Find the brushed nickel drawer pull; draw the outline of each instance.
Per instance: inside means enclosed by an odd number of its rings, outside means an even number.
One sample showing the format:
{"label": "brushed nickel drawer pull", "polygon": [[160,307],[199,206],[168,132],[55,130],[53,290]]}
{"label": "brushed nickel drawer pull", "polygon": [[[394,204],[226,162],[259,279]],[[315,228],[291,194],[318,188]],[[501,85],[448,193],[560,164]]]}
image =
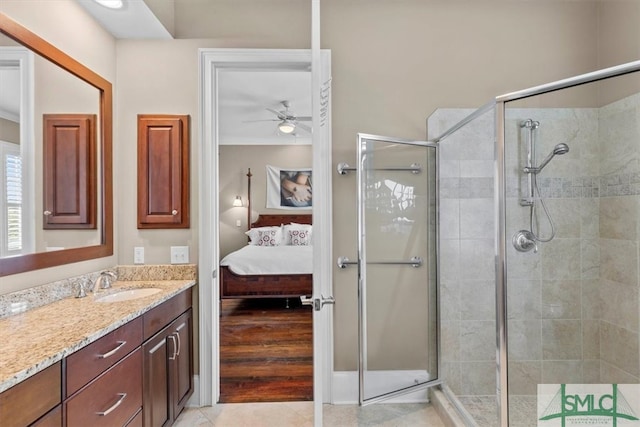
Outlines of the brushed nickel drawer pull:
{"label": "brushed nickel drawer pull", "polygon": [[118,346],[116,347],[112,350],[104,354],[99,354],[98,357],[100,359],[104,359],[109,357],[116,353],[119,350],[125,345],[126,345],[127,341],[118,341]]}
{"label": "brushed nickel drawer pull", "polygon": [[46,210],[43,212],[45,216],[49,216],[53,213],[51,211],[47,210]]}
{"label": "brushed nickel drawer pull", "polygon": [[127,396],[127,393],[118,393],[118,397],[119,395],[120,397],[111,407],[104,411],[100,412],[96,412],[96,415],[102,416],[106,416],[107,415],[113,411],[119,406],[121,405],[124,400]]}
{"label": "brushed nickel drawer pull", "polygon": [[177,338],[177,349],[176,356],[178,356],[180,355],[181,347],[181,341],[179,332],[176,332],[175,335]]}
{"label": "brushed nickel drawer pull", "polygon": [[170,355],[169,360],[175,360],[177,356],[177,351],[178,347],[177,346],[177,342],[174,334],[172,334],[167,337],[173,340],[173,356],[171,356]]}

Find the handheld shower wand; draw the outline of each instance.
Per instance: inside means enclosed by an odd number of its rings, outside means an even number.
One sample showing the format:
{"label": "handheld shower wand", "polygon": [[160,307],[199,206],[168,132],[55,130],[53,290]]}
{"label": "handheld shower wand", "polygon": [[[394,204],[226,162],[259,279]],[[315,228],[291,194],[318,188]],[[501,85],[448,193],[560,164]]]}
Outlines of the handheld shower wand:
{"label": "handheld shower wand", "polygon": [[569,146],[564,143],[560,143],[555,146],[551,153],[543,160],[539,166],[535,167],[526,167],[522,170],[526,173],[538,174],[556,155],[561,155],[565,154],[569,152]]}

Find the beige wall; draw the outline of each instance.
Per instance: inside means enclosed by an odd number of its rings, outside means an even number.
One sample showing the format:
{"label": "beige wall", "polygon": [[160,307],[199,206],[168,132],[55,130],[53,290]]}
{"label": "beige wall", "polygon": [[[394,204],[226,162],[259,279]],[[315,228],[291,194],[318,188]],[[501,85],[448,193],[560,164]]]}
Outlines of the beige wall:
{"label": "beige wall", "polygon": [[[74,0],[58,0],[54,2],[45,0],[22,1],[18,0],[1,0],[0,5],[0,12],[4,13],[90,68],[115,85],[116,65],[116,47],[114,38],[102,28],[92,19],[88,18],[84,10]],[[0,294],[8,293],[60,279],[106,268],[116,264],[116,256],[104,258],[0,278]],[[117,182],[114,190],[116,213],[117,211]],[[113,125],[117,127],[117,120]]]}
{"label": "beige wall", "polygon": [[19,123],[11,121],[6,119],[0,118],[0,140],[17,144],[20,144],[20,127]]}

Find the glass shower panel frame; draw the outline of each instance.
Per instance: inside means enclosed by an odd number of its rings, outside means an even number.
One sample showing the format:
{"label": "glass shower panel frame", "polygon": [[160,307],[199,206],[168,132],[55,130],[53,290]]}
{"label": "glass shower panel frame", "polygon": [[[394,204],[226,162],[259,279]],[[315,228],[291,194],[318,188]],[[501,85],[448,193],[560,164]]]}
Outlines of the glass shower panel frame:
{"label": "glass shower panel frame", "polygon": [[[518,325],[511,317],[513,310],[509,310],[507,298],[508,293],[516,296],[514,277],[521,278],[524,264],[538,264],[522,258],[533,254],[517,254],[512,245],[512,235],[522,225],[530,225],[515,221],[514,217],[522,219],[519,210],[524,208],[516,206],[519,195],[514,193],[522,184],[522,177],[515,178],[514,173],[522,164],[515,162],[514,153],[509,153],[515,143],[513,139],[516,125],[515,119],[523,119],[522,112],[513,114],[511,105],[522,105],[517,102],[532,97],[628,74],[640,71],[640,60],[513,93],[496,97],[496,216],[498,223],[498,232],[496,238],[496,296],[497,310],[499,426],[521,425],[522,419],[515,421],[513,416],[522,413],[522,407],[510,411],[510,404],[519,405],[514,393],[519,390],[522,394],[523,384],[514,382],[516,377],[509,379],[508,371],[519,372],[511,365],[522,351],[515,342],[509,347],[508,332],[518,333]],[[560,373],[546,372],[544,368],[545,361],[556,363],[555,359],[574,359],[561,352],[567,349],[550,338],[555,336],[554,324],[570,323],[570,320],[558,319],[558,311],[550,312],[551,308],[558,309],[559,304],[542,305],[544,287],[540,283],[541,294],[539,322],[548,329],[546,336],[543,327],[537,328],[543,336],[538,337],[540,347],[541,369],[536,384],[549,383],[569,383],[600,382],[603,378],[595,379],[582,370],[578,376],[567,376],[567,369]],[[572,167],[577,170],[580,177],[573,179],[572,185],[586,186],[588,181],[581,177],[590,175],[592,171],[573,157],[583,155],[584,145],[589,143],[584,137],[568,144],[577,154],[561,160],[554,160],[557,168],[562,168],[561,162],[573,161]],[[544,140],[548,145],[541,154],[546,154],[555,143],[563,142],[562,137],[563,128],[553,124],[553,120],[561,120],[561,110],[554,110],[553,114],[547,116],[541,126],[548,125],[552,130]],[[550,262],[555,259],[554,252],[566,253],[568,240],[579,240],[583,238],[581,228],[572,228],[574,235],[579,229],[581,234],[577,237],[566,235],[568,229],[566,224],[560,224],[559,238],[567,240],[560,249],[550,249],[554,243],[543,243],[539,251],[552,251],[540,260]],[[538,273],[538,281],[546,283],[547,289],[563,282],[549,272],[540,269]],[[560,200],[555,203],[560,206],[576,204],[575,200]],[[544,173],[540,173],[540,179],[556,170],[552,164]],[[585,255],[583,247],[570,249],[581,257]],[[575,364],[585,363],[585,356],[583,350]],[[579,319],[572,322],[585,322],[584,311]],[[537,422],[532,412],[527,422]],[[552,288],[551,293],[555,294],[563,289]],[[584,350],[585,343],[580,340],[578,346]],[[560,194],[568,191],[563,184]],[[592,188],[580,189],[583,196],[585,190],[592,191]],[[577,280],[584,286],[582,275]],[[558,219],[567,222],[558,212]],[[581,200],[579,204],[581,211],[584,204]],[[588,132],[579,126],[581,132]],[[601,187],[599,197],[603,196]],[[601,178],[599,186],[604,184]],[[520,184],[514,183],[519,178]],[[580,296],[584,293],[581,287]],[[510,295],[509,303],[513,302]],[[536,100],[531,103],[536,106]]]}
{"label": "glass shower panel frame", "polygon": [[[439,376],[439,329],[436,262],[437,244],[437,144],[364,134],[358,134],[358,256],[359,332],[359,405],[366,405],[427,388],[440,383]],[[397,277],[416,275],[412,268],[422,268],[424,272],[425,324],[424,348],[417,350],[425,352],[407,362],[385,361],[371,357],[371,343],[376,342],[376,348],[390,348],[383,341],[391,336],[397,338],[399,334],[387,333],[384,338],[375,334],[379,329],[369,323],[386,324],[385,329],[394,328],[388,317],[375,319],[381,310],[372,311],[367,299],[369,289],[372,293],[392,295],[394,291],[385,286],[381,280],[373,284],[374,288],[367,289],[367,272],[379,279],[385,275]],[[383,227],[367,228],[367,208],[375,210],[380,207],[386,214],[397,215],[393,230],[387,236],[387,244],[398,243],[403,249],[397,253],[389,252],[389,245],[373,256],[371,260],[367,260],[367,243],[375,240],[379,243],[385,240],[385,236],[374,237],[374,233],[380,233]],[[411,227],[412,208],[420,221],[424,219],[425,241],[420,256],[409,252],[408,244],[399,235],[416,236],[416,230]],[[414,362],[425,369],[404,369],[397,368],[403,363],[413,366]],[[413,192],[418,186],[410,182],[423,183],[424,189],[417,194]],[[401,321],[403,316],[388,311],[391,318]],[[415,155],[397,152],[410,150]],[[402,283],[385,283],[389,286],[396,286]],[[382,201],[385,188],[388,197]],[[396,304],[401,297],[396,293]],[[370,250],[381,247],[373,245]],[[396,353],[403,352],[394,347]],[[392,368],[384,369],[389,363]],[[379,381],[382,376],[387,379]]]}

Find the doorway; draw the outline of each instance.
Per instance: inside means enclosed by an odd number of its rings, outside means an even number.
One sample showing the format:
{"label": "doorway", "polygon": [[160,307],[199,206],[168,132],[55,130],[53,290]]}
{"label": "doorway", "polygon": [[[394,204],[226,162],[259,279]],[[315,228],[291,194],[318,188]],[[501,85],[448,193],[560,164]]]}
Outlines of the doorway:
{"label": "doorway", "polygon": [[[221,170],[218,157],[220,145],[220,120],[218,108],[219,79],[221,71],[233,69],[237,70],[270,71],[287,70],[308,71],[311,63],[311,51],[302,50],[202,49],[200,53],[201,65],[201,127],[200,228],[202,235],[211,237],[200,241],[199,305],[200,313],[200,405],[210,405],[218,402],[220,394],[220,338],[217,326],[220,315],[220,272],[218,266],[220,258],[220,215],[222,202],[219,175]],[[313,250],[313,295],[330,294],[331,260],[331,212],[330,113],[327,109],[325,116],[329,120],[324,120],[317,133],[321,142],[312,144],[313,157],[312,164],[314,184],[313,191],[314,204],[312,208],[314,233],[318,231]],[[331,372],[331,356],[330,309],[313,313],[314,345],[314,405],[320,405],[325,398],[322,390],[329,390],[326,372]],[[322,52],[322,73],[327,84],[323,93],[330,93],[328,86],[330,65],[328,52]]]}

